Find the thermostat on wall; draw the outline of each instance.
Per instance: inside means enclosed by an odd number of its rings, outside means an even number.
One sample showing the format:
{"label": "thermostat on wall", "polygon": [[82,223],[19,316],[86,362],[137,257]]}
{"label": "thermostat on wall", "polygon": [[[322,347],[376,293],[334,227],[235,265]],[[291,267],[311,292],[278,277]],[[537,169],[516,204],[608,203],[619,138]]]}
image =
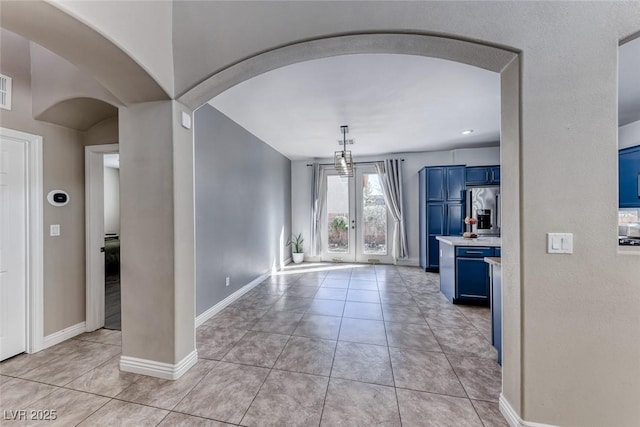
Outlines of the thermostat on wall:
{"label": "thermostat on wall", "polygon": [[48,193],[47,198],[48,202],[52,205],[58,207],[64,206],[68,204],[69,200],[69,194],[62,190],[53,190]]}

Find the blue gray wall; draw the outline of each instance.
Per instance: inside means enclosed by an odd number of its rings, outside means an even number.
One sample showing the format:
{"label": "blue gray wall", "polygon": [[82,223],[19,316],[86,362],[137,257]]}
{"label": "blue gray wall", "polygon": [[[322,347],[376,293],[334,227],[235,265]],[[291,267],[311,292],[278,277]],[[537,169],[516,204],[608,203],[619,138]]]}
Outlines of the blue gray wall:
{"label": "blue gray wall", "polygon": [[[195,112],[194,124],[195,146],[196,264],[196,314],[199,315],[245,285],[271,269],[289,256],[288,247],[281,248],[291,233],[291,161],[209,105],[206,104]],[[225,286],[225,278],[230,276],[230,286]]]}

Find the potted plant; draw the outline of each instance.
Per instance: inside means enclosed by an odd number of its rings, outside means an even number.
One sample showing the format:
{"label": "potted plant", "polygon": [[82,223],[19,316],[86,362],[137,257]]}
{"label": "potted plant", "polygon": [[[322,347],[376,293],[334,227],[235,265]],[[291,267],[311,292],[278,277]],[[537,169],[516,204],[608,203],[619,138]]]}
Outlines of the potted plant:
{"label": "potted plant", "polygon": [[302,243],[303,243],[302,232],[296,236],[294,235],[288,240],[287,245],[292,247],[292,258],[293,262],[297,264],[303,262],[304,258],[303,248]]}

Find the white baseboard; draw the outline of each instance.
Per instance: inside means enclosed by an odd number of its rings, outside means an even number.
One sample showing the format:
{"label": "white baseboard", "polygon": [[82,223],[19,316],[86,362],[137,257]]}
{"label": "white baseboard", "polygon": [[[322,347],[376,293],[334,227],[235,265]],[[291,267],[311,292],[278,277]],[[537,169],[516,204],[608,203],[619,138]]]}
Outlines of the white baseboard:
{"label": "white baseboard", "polygon": [[285,260],[284,261],[282,264],[284,266],[288,265],[288,264],[292,263],[292,258],[290,257]]}
{"label": "white baseboard", "polygon": [[72,338],[85,332],[86,330],[86,325],[84,321],[77,324],[63,329],[59,331],[44,337],[42,349],[45,349],[55,345]]}
{"label": "white baseboard", "polygon": [[179,378],[198,362],[197,350],[193,351],[176,364],[172,364],[150,360],[126,356],[120,356],[120,370],[122,371],[145,375],[168,380],[175,380]]}
{"label": "white baseboard", "polygon": [[415,266],[415,267],[419,266],[419,260],[415,258],[410,258],[402,259],[400,258],[396,260],[396,265],[403,266]]}
{"label": "white baseboard", "polygon": [[196,317],[195,326],[198,327],[218,313],[252,289],[260,283],[268,278],[271,273],[267,272],[258,277],[238,290]]}
{"label": "white baseboard", "polygon": [[509,403],[502,393],[500,394],[499,403],[499,408],[501,412],[507,421],[510,427],[559,427],[554,425],[532,422],[526,421],[521,418]]}

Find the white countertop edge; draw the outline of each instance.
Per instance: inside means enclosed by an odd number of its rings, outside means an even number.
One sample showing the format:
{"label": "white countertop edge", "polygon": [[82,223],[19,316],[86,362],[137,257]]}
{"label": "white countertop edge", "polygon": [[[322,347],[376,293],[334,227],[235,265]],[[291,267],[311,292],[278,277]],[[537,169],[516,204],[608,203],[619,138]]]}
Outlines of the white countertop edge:
{"label": "white countertop edge", "polygon": [[489,247],[501,247],[501,237],[481,237],[468,239],[466,238],[454,236],[436,236],[436,239],[444,243],[454,246],[469,246],[478,247],[482,246]]}
{"label": "white countertop edge", "polygon": [[501,258],[499,257],[485,257],[484,260],[487,263],[492,265],[501,266]]}

